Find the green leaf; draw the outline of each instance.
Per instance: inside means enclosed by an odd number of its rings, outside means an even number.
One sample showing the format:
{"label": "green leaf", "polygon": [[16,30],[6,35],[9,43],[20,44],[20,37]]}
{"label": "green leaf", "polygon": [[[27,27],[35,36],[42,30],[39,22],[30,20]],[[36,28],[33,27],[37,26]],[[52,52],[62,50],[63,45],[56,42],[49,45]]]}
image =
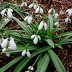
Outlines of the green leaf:
{"label": "green leaf", "polygon": [[62,63],[58,57],[53,50],[49,49],[51,50],[48,50],[49,55],[54,64],[54,65],[58,72],[66,72],[66,71]]}
{"label": "green leaf", "polygon": [[54,43],[51,39],[47,39],[46,41],[50,46],[54,48]]}
{"label": "green leaf", "polygon": [[47,67],[48,67],[49,62],[50,58],[49,60],[49,55],[47,54],[46,53],[40,62],[37,68],[36,72],[46,72]]}
{"label": "green leaf", "polygon": [[4,72],[5,71],[16,63],[24,57],[20,56],[16,58],[11,61],[4,66],[0,68],[0,72]]}
{"label": "green leaf", "polygon": [[27,34],[32,35],[31,31],[30,30],[26,25],[26,24],[22,22],[15,17],[12,18],[17,22],[20,27],[21,25],[21,27]]}

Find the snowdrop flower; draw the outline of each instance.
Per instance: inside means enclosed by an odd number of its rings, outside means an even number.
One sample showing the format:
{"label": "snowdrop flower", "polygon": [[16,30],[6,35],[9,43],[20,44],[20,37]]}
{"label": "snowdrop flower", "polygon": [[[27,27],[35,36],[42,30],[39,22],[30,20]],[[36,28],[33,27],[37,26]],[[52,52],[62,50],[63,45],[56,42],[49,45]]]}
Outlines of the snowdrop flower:
{"label": "snowdrop flower", "polygon": [[35,10],[37,7],[37,5],[35,3],[33,7],[34,7]]}
{"label": "snowdrop flower", "polygon": [[17,47],[14,41],[14,37],[13,39],[11,36],[9,44],[10,48],[8,49],[15,50],[17,49]]}
{"label": "snowdrop flower", "polygon": [[57,18],[59,16],[58,13],[54,13],[54,17]]}
{"label": "snowdrop flower", "polygon": [[8,42],[8,38],[4,39],[4,40],[1,44],[2,49],[3,48],[6,48]]}
{"label": "snowdrop flower", "polygon": [[56,21],[54,25],[58,27],[59,27],[59,22],[57,20],[57,23]]}
{"label": "snowdrop flower", "polygon": [[32,70],[34,70],[33,66],[29,66],[28,70],[34,71]]}
{"label": "snowdrop flower", "polygon": [[31,22],[32,24],[32,15],[28,16],[27,16],[23,19],[26,21],[30,24]]}
{"label": "snowdrop flower", "polygon": [[29,71],[24,71],[27,72],[31,72]]}
{"label": "snowdrop flower", "polygon": [[21,6],[27,6],[27,4],[28,3],[24,2],[19,6],[23,7]]}
{"label": "snowdrop flower", "polygon": [[6,9],[5,9],[1,11],[1,15],[4,16],[6,11]]}
{"label": "snowdrop flower", "polygon": [[44,27],[45,30],[47,30],[47,26],[46,22],[42,21],[41,21],[38,27],[38,30],[40,30]]}
{"label": "snowdrop flower", "polygon": [[65,20],[66,24],[68,22],[71,22],[71,19],[67,17]]}
{"label": "snowdrop flower", "polygon": [[54,14],[55,12],[55,11],[52,7],[51,10],[50,8],[48,12],[49,14],[52,13],[52,10]]}
{"label": "snowdrop flower", "polygon": [[39,35],[32,35],[31,38],[33,39],[33,43],[36,44],[39,42],[37,41],[42,39],[41,38]]}
{"label": "snowdrop flower", "polygon": [[9,57],[10,55],[10,53],[6,53],[6,56]]}
{"label": "snowdrop flower", "polygon": [[21,55],[23,56],[27,55],[27,57],[30,57],[31,55],[28,49],[27,50],[25,49],[22,53]]}
{"label": "snowdrop flower", "polygon": [[39,8],[36,8],[35,13],[41,13],[42,14],[43,13],[43,9],[41,7],[37,7]]}
{"label": "snowdrop flower", "polygon": [[5,52],[6,50],[6,48],[4,48],[3,47],[2,52]]}
{"label": "snowdrop flower", "polygon": [[10,20],[7,18],[3,20],[5,21],[4,22],[6,23]]}
{"label": "snowdrop flower", "polygon": [[72,8],[65,11],[68,12],[69,17],[71,17],[72,15]]}
{"label": "snowdrop flower", "polygon": [[12,14],[13,11],[10,7],[7,12],[7,14],[8,18],[12,18],[13,15]]}
{"label": "snowdrop flower", "polygon": [[29,5],[29,8],[32,8],[34,4],[35,3],[33,3]]}

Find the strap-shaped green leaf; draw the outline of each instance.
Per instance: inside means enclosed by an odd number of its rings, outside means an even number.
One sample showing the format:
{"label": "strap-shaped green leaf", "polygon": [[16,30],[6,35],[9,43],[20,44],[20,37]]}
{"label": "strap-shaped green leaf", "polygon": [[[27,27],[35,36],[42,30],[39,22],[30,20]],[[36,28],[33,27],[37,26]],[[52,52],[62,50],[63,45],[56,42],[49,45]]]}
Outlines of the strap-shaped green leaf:
{"label": "strap-shaped green leaf", "polygon": [[20,56],[16,58],[11,61],[1,68],[0,67],[0,72],[4,72],[5,71],[16,63],[24,57]]}
{"label": "strap-shaped green leaf", "polygon": [[17,22],[20,27],[21,25],[21,27],[27,34],[32,35],[31,31],[30,30],[26,25],[26,24],[22,22],[15,17],[12,18]]}
{"label": "strap-shaped green leaf", "polygon": [[50,46],[54,48],[54,43],[51,39],[47,39],[46,41]]}
{"label": "strap-shaped green leaf", "polygon": [[51,50],[48,50],[49,55],[54,64],[54,65],[58,72],[66,72],[66,71],[62,63],[58,57],[53,50],[49,49]]}
{"label": "strap-shaped green leaf", "polygon": [[48,68],[49,61],[50,59],[48,54],[46,53],[42,59],[39,63],[39,64],[37,68],[36,72],[46,72],[47,66]]}

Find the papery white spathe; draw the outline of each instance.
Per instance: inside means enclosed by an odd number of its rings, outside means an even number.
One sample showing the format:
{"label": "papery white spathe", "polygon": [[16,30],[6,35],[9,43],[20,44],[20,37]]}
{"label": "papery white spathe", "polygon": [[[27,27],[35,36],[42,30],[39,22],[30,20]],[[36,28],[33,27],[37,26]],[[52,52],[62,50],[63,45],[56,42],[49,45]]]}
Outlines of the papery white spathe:
{"label": "papery white spathe", "polygon": [[16,50],[17,48],[15,41],[14,43],[14,38],[11,37],[10,40],[9,45],[11,50]]}
{"label": "papery white spathe", "polygon": [[32,8],[34,4],[35,3],[33,3],[29,5],[29,8]]}
{"label": "papery white spathe", "polygon": [[2,16],[4,16],[6,11],[6,9],[5,9],[0,12]]}
{"label": "papery white spathe", "polygon": [[13,11],[10,7],[7,12],[7,14],[8,18],[12,18],[13,15],[12,14]]}
{"label": "papery white spathe", "polygon": [[9,57],[10,55],[10,53],[6,53],[6,56]]}
{"label": "papery white spathe", "polygon": [[4,48],[3,47],[2,52],[5,52],[6,50],[6,48]]}
{"label": "papery white spathe", "polygon": [[31,55],[28,49],[27,49],[26,53],[27,57],[30,57]]}
{"label": "papery white spathe", "polygon": [[66,24],[68,22],[71,22],[71,19],[67,17],[65,20]]}
{"label": "papery white spathe", "polygon": [[72,15],[72,8],[65,11],[68,12],[69,17],[71,17]]}
{"label": "papery white spathe", "polygon": [[33,66],[29,66],[28,69],[29,70],[33,71],[34,70]]}
{"label": "papery white spathe", "polygon": [[24,56],[25,56],[26,52],[26,50],[24,50],[21,55]]}
{"label": "papery white spathe", "polygon": [[45,21],[41,21],[38,27],[38,30],[41,30],[43,28],[44,22]]}
{"label": "papery white spathe", "polygon": [[56,21],[54,25],[57,27],[59,27],[59,22],[57,20],[57,23]]}
{"label": "papery white spathe", "polygon": [[8,42],[8,38],[4,39],[4,40],[1,44],[1,48],[6,48]]}

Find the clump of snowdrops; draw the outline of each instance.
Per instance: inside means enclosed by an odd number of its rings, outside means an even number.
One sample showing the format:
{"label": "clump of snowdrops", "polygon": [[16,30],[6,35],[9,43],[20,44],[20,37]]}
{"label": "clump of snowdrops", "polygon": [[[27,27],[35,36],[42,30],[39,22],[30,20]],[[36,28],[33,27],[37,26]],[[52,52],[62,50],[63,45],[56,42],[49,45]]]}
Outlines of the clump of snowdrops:
{"label": "clump of snowdrops", "polygon": [[[45,14],[43,9],[40,5],[35,2],[31,3],[32,4],[27,5],[27,2],[23,2],[21,3],[23,4],[19,5],[15,2],[11,3],[3,2],[2,5],[2,9],[0,9],[0,14],[1,12],[2,17],[0,25],[0,44],[2,52],[3,53],[5,53],[7,57],[9,57],[13,54],[19,54],[18,57],[17,57],[8,63],[4,66],[0,68],[0,72],[4,72],[5,71],[12,66],[17,63],[18,64],[14,70],[12,71],[15,72],[21,72],[22,69],[26,67],[28,67],[28,70],[25,72],[33,72],[31,71],[38,72],[46,72],[46,71],[51,60],[52,60],[53,63],[55,67],[58,72],[66,72],[66,70],[61,61],[58,57],[54,51],[55,48],[62,48],[60,49],[64,48],[61,46],[64,44],[71,44],[72,42],[72,32],[65,32],[64,29],[66,28],[60,28],[60,26],[58,18],[59,14],[57,13],[53,7],[49,10],[47,15]],[[11,28],[12,29],[8,29],[6,26],[6,24],[12,20],[15,20],[17,22],[18,26],[22,27],[21,28],[20,30],[16,30]],[[71,22],[70,18],[68,17],[72,16],[72,9],[69,9],[67,10],[68,14],[67,18],[65,20],[66,24],[69,20]],[[15,13],[19,15],[24,21],[20,21],[19,19],[15,17]],[[29,66],[27,66],[29,62],[32,62]],[[21,10],[23,7],[24,9],[24,11],[22,10]],[[34,58],[34,63],[32,61]],[[26,12],[25,10],[29,10],[27,11]]]}

